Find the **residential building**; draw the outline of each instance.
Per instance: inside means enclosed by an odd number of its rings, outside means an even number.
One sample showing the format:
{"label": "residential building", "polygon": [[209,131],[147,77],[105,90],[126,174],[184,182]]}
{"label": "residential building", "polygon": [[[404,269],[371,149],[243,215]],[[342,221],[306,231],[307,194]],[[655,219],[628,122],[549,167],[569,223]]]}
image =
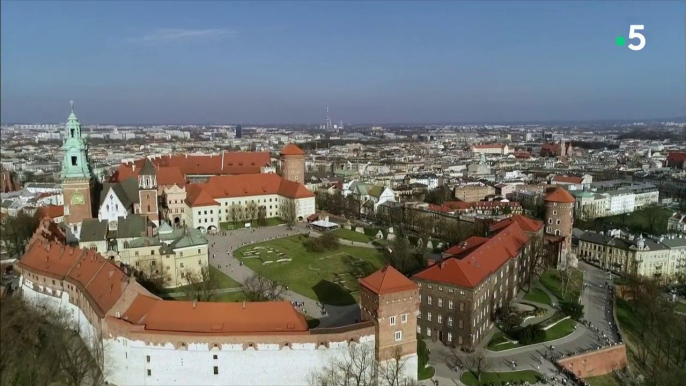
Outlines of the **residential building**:
{"label": "residential building", "polygon": [[667,230],[670,231],[678,231],[676,232],[686,233],[686,213],[675,212],[667,221]]}

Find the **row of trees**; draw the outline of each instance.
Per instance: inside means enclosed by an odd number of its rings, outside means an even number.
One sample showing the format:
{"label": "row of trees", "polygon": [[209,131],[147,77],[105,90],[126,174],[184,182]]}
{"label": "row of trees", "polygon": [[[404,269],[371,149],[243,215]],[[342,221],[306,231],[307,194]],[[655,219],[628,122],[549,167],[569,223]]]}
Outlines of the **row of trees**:
{"label": "row of trees", "polygon": [[227,218],[233,223],[240,221],[248,221],[252,222],[257,220],[259,225],[262,226],[266,225],[266,206],[259,206],[253,200],[244,205],[238,205],[234,204],[230,206],[227,211]]}
{"label": "row of trees", "polygon": [[52,386],[56,385],[81,386],[85,384],[96,386],[104,384],[103,366],[104,360],[104,351],[100,340],[94,338],[90,350],[74,331],[78,328],[70,320],[66,314],[55,312],[44,305],[30,305],[18,297],[7,297],[0,302],[0,373],[0,385],[21,385]]}
{"label": "row of trees", "polygon": [[315,203],[318,210],[326,211],[330,213],[348,218],[356,219],[360,219],[361,213],[361,201],[355,198],[353,195],[343,196],[340,191],[336,191],[334,194],[318,191],[315,197]]}
{"label": "row of trees", "polygon": [[318,253],[323,252],[329,250],[337,250],[340,246],[340,242],[339,237],[334,234],[329,232],[323,234],[319,237],[312,237],[305,241],[303,245],[308,252]]}
{"label": "row of trees", "polygon": [[10,257],[21,257],[24,253],[28,243],[38,227],[39,221],[36,217],[31,216],[21,211],[16,217],[6,216],[0,224],[1,243]]}

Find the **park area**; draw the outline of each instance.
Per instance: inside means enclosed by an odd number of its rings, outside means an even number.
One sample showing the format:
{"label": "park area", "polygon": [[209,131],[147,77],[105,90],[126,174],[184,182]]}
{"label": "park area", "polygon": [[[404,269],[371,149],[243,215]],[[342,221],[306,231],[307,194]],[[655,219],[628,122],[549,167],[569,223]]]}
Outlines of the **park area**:
{"label": "park area", "polygon": [[340,306],[354,304],[359,290],[358,278],[365,277],[383,266],[383,256],[377,249],[351,246],[342,243],[338,248],[317,253],[308,251],[303,244],[309,239],[306,235],[297,235],[246,246],[239,248],[233,255],[254,271],[264,274],[267,278],[283,282],[289,289],[325,304]]}
{"label": "park area", "polygon": [[341,228],[331,232],[340,238],[351,241],[363,243],[367,243],[374,238],[369,236],[364,233],[360,233],[349,229]]}
{"label": "park area", "polygon": [[468,386],[496,385],[517,384],[527,382],[530,384],[534,384],[543,378],[541,374],[532,370],[520,370],[522,371],[502,372],[482,372],[479,379],[471,372],[467,372],[462,375],[460,381]]}

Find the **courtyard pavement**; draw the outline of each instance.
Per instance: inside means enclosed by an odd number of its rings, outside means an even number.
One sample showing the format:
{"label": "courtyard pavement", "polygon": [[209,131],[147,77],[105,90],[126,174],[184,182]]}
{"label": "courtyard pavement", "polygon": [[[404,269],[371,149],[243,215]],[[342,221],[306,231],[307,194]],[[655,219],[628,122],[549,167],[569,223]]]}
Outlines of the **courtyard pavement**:
{"label": "courtyard pavement", "polygon": [[[222,231],[213,235],[206,235],[209,242],[209,256],[210,264],[241,284],[255,273],[245,265],[240,265],[238,260],[233,257],[233,252],[242,246],[263,241],[310,232],[303,224],[298,224],[291,230],[285,225],[226,231]],[[322,305],[327,314],[322,313],[322,308],[317,301],[289,290],[284,295],[284,300],[295,302],[302,305],[297,307],[301,312],[314,318],[318,318],[321,322],[318,328],[327,327],[337,327],[351,324],[360,319],[360,310],[357,304],[346,306],[340,306]],[[366,247],[373,247],[373,246],[361,243],[354,243],[351,245]],[[315,237],[320,235],[311,230],[311,235]],[[340,243],[350,243],[342,239]]]}

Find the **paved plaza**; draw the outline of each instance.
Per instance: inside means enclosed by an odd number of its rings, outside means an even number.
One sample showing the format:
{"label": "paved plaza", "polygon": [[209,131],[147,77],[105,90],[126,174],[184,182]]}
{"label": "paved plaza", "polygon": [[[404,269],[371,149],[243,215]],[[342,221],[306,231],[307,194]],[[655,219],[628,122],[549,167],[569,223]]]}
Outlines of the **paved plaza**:
{"label": "paved plaza", "polygon": [[[299,224],[291,230],[285,225],[258,228],[223,231],[213,235],[207,235],[210,247],[209,258],[210,264],[241,284],[255,272],[244,265],[240,265],[238,260],[233,257],[233,252],[241,246],[299,234],[311,232],[303,224]],[[340,306],[322,305],[327,314],[322,313],[322,307],[317,301],[291,291],[287,291],[284,296],[284,300],[298,302],[300,311],[309,316],[320,319],[321,323],[318,327],[334,327],[352,324],[360,318],[359,308],[357,304],[346,306]],[[315,237],[320,236],[312,230],[311,235]],[[363,244],[355,243],[354,246],[366,246]],[[347,241],[341,240],[342,244]]]}

